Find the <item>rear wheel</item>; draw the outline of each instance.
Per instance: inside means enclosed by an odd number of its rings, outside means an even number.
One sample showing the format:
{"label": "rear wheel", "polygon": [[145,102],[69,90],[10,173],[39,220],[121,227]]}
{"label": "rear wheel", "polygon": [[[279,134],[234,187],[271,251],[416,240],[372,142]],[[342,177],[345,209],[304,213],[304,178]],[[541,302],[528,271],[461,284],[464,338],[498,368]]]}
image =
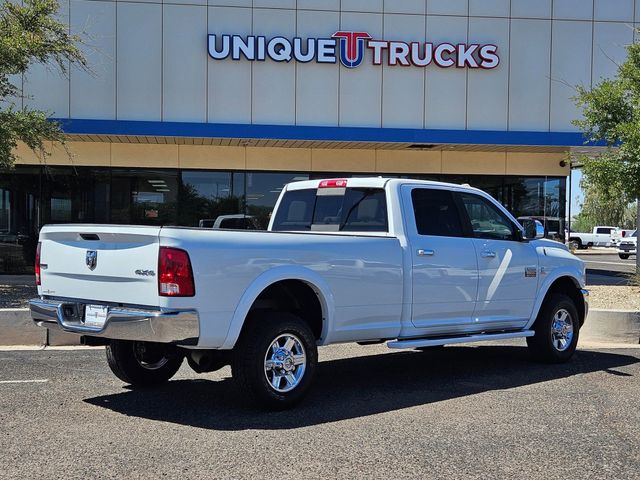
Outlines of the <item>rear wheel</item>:
{"label": "rear wheel", "polygon": [[317,348],[315,338],[308,324],[298,317],[290,313],[269,311],[255,314],[249,319],[233,352],[232,369],[233,377],[244,398],[255,405],[272,410],[281,410],[291,407],[303,399],[312,384],[317,364]]}
{"label": "rear wheel", "polygon": [[527,343],[534,357],[539,360],[550,363],[560,363],[568,361],[576,350],[579,334],[579,316],[575,304],[569,296],[562,294],[552,294],[545,302],[533,327],[536,335],[527,338]]}
{"label": "rear wheel", "polygon": [[169,345],[156,343],[118,340],[111,340],[106,347],[106,353],[108,364],[113,373],[121,380],[135,386],[149,386],[164,383],[174,376],[179,369],[183,361],[183,356]]}
{"label": "rear wheel", "polygon": [[628,254],[619,254],[619,258],[625,260],[629,259],[630,255]]}

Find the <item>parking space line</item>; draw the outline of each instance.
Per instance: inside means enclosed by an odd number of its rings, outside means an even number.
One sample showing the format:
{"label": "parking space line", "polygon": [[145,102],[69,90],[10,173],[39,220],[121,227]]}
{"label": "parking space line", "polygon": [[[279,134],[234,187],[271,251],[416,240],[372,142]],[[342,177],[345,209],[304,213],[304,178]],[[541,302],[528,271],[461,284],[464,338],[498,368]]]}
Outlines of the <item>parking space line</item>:
{"label": "parking space line", "polygon": [[0,384],[11,384],[30,383],[45,383],[49,381],[48,379],[34,379],[30,380],[0,380]]}
{"label": "parking space line", "polygon": [[616,265],[631,266],[635,266],[635,263],[612,262],[590,261],[587,261],[584,263],[591,264],[597,264]]}

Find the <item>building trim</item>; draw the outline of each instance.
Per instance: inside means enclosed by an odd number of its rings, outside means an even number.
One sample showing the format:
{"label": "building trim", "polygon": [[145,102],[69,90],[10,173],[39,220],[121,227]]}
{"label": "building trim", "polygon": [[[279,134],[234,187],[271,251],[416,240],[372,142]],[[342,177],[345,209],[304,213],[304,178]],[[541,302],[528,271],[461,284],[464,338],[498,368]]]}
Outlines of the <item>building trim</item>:
{"label": "building trim", "polygon": [[240,124],[143,121],[76,119],[51,119],[60,123],[65,134],[84,135],[120,135],[162,137],[256,139],[261,140],[292,140],[354,142],[376,142],[418,144],[486,145],[523,146],[550,146],[567,147],[604,146],[600,143],[586,142],[582,132],[550,132],[471,130],[425,129],[355,127],[307,126]]}

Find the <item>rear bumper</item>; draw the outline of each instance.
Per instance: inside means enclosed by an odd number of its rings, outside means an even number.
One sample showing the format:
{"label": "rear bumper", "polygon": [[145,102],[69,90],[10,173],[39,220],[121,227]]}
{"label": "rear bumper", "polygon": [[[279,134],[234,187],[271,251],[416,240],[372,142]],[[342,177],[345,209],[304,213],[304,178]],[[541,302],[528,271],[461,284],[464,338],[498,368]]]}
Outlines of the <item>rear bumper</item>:
{"label": "rear bumper", "polygon": [[173,343],[185,345],[196,345],[199,337],[199,318],[196,310],[156,310],[109,306],[105,324],[100,328],[85,325],[83,320],[84,314],[84,308],[87,303],[80,300],[60,300],[35,298],[29,302],[32,319],[37,325],[49,328],[58,328],[66,332],[95,337],[111,339],[143,341],[165,343]]}

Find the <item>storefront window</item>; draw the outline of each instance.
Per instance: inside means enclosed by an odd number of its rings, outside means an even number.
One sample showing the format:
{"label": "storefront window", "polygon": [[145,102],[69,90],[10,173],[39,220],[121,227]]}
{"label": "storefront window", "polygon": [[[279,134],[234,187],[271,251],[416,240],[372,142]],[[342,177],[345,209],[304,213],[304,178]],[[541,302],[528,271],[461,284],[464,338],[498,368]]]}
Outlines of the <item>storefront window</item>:
{"label": "storefront window", "polygon": [[284,186],[289,182],[308,180],[310,175],[304,173],[259,173],[246,173],[246,196],[247,214],[256,218],[261,228],[266,229],[268,225],[275,204]]}
{"label": "storefront window", "polygon": [[179,198],[179,225],[211,228],[219,216],[237,214],[241,213],[241,199],[232,192],[232,173],[226,172],[182,171],[182,181]]}
{"label": "storefront window", "polygon": [[40,186],[40,167],[19,167],[9,172],[0,171],[0,273],[29,273],[33,271],[33,264],[39,229],[38,220],[39,216],[38,201]]}
{"label": "storefront window", "polygon": [[116,223],[142,225],[177,225],[178,171],[140,170],[116,170],[112,172],[111,189],[111,222]]}
{"label": "storefront window", "polygon": [[[119,169],[79,167],[37,167],[18,166],[9,172],[0,172],[0,273],[31,273],[40,227],[48,223],[107,223],[149,225],[174,225],[211,227],[221,216],[246,215],[244,224],[234,217],[228,219],[225,228],[267,228],[275,204],[285,184],[312,178],[347,178],[356,176],[346,173],[229,172],[195,170]],[[467,183],[491,194],[517,217],[532,217],[543,222],[548,238],[559,238],[563,235],[566,195],[566,179],[557,177],[516,177],[469,175],[420,175],[402,174],[395,177],[434,180],[455,183]],[[357,177],[378,175],[357,173]]]}
{"label": "storefront window", "polygon": [[108,199],[104,198],[109,186],[109,171],[104,169],[57,167],[58,168],[44,167],[42,173],[42,223],[87,223],[104,222],[108,220],[106,216]]}

